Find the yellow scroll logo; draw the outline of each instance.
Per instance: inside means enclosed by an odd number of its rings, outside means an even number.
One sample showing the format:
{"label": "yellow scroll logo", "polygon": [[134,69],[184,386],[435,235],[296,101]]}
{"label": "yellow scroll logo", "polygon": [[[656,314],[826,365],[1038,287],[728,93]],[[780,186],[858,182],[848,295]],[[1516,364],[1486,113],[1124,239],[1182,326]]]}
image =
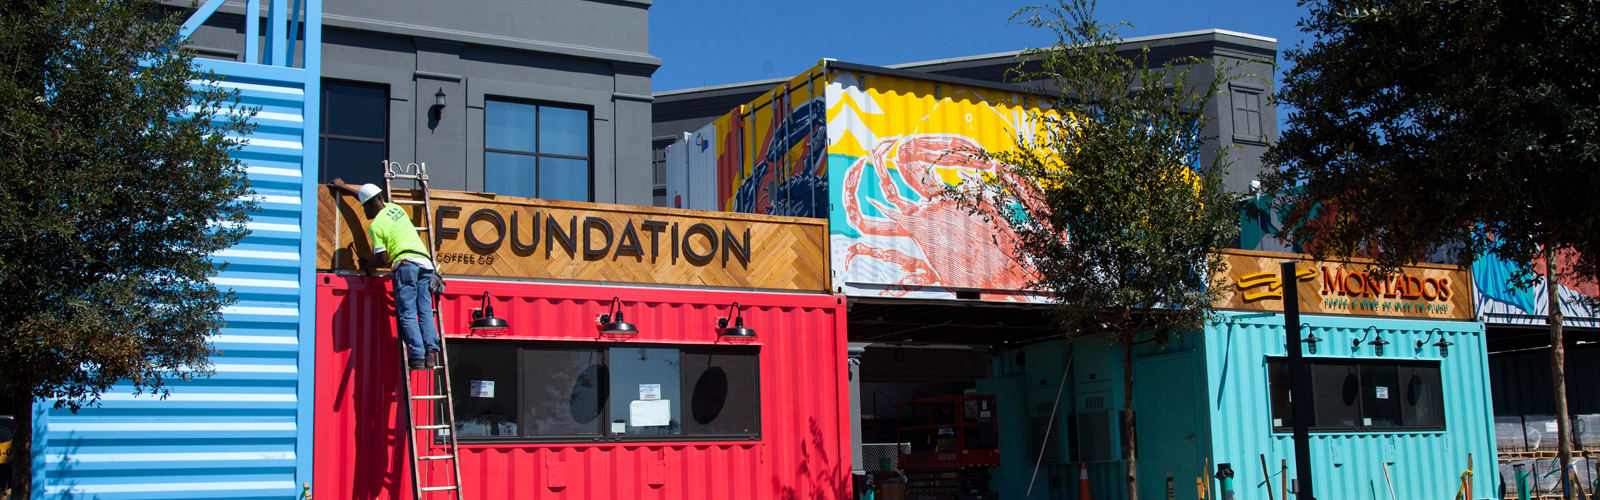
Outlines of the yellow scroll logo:
{"label": "yellow scroll logo", "polygon": [[[1243,300],[1247,302],[1267,298],[1273,298],[1282,299],[1282,283],[1276,272],[1261,272],[1241,276],[1237,283],[1238,289],[1243,292]],[[1317,274],[1316,269],[1307,269],[1302,271],[1297,271],[1296,278],[1303,281],[1315,278]],[[1266,288],[1253,291],[1249,290],[1262,287]]]}

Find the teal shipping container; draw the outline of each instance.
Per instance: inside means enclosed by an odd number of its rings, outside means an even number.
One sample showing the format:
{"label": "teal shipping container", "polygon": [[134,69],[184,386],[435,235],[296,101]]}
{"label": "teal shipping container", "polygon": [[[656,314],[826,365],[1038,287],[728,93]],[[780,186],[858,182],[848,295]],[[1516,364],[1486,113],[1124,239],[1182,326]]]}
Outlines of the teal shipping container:
{"label": "teal shipping container", "polygon": [[[1316,340],[1301,345],[1312,387],[1311,466],[1315,498],[1455,498],[1469,469],[1473,499],[1495,498],[1499,492],[1484,329],[1473,313],[1471,283],[1465,272],[1437,265],[1402,269],[1400,276],[1378,277],[1362,264],[1304,261],[1299,265],[1300,337]],[[1134,347],[1132,404],[1136,418],[1138,490],[1140,498],[1168,499],[1168,473],[1174,499],[1224,498],[1214,475],[1220,463],[1232,468],[1234,498],[1283,498],[1284,479],[1296,477],[1281,283],[1277,284],[1276,262],[1304,256],[1243,252],[1229,256],[1228,293],[1218,315],[1201,330],[1172,334],[1165,343],[1145,342]],[[1029,498],[1077,499],[1083,475],[1095,500],[1125,499],[1126,456],[1121,445],[1121,412],[1125,399],[1121,348],[1108,333],[1029,345],[996,353],[993,377],[979,382],[979,392],[999,394],[1001,409],[1024,413],[1002,428],[1003,466],[993,471],[1003,498]]]}

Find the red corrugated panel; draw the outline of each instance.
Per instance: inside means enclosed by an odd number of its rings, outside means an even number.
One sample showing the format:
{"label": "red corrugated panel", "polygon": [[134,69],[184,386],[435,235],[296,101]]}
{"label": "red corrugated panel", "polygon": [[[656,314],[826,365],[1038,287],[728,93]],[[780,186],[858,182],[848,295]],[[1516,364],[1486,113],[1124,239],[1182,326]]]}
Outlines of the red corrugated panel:
{"label": "red corrugated panel", "polygon": [[[460,337],[484,291],[492,293],[496,313],[512,326],[496,338],[599,342],[595,321],[615,295],[621,298],[628,319],[642,330],[630,343],[712,344],[719,341],[715,323],[734,301],[742,305],[746,325],[759,333],[762,431],[761,441],[463,445],[461,465],[466,498],[633,499],[828,499],[848,497],[850,476],[844,309],[840,298],[834,296],[470,281],[452,280],[441,309],[448,336]],[[386,279],[322,275],[318,277],[314,494],[317,498],[394,499],[411,498],[410,476],[398,402],[400,369]],[[447,469],[433,471],[442,480]]]}

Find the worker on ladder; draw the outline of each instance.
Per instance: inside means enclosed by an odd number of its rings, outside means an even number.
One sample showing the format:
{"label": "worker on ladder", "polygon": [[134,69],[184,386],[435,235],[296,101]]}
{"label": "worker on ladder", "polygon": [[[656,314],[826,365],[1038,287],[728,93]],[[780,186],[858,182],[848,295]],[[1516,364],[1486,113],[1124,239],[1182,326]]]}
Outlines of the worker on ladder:
{"label": "worker on ladder", "polygon": [[417,229],[404,209],[397,204],[384,202],[380,194],[383,190],[374,184],[364,184],[358,189],[351,188],[338,177],[332,180],[332,186],[355,196],[363,206],[366,217],[370,220],[368,230],[369,240],[375,257],[390,264],[392,271],[391,284],[401,336],[407,346],[410,370],[431,369],[439,365],[438,356],[439,350],[430,290],[434,269],[428,248],[418,235]]}

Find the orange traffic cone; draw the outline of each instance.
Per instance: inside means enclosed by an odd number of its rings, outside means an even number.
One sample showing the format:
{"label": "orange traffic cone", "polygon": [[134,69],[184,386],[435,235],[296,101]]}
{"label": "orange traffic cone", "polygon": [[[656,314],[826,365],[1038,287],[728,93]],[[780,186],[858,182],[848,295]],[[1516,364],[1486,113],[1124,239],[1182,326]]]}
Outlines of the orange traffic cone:
{"label": "orange traffic cone", "polygon": [[1080,479],[1078,500],[1090,500],[1091,496],[1089,480],[1086,465],[1086,463],[1080,463]]}

